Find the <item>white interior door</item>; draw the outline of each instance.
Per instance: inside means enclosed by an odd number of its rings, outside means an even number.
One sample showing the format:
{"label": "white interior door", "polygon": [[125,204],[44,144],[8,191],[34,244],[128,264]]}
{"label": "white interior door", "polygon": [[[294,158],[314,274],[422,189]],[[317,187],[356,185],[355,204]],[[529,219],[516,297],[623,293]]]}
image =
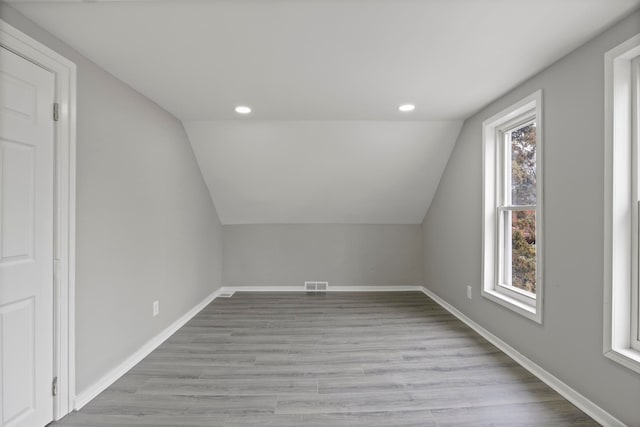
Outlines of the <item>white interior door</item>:
{"label": "white interior door", "polygon": [[51,385],[53,368],[53,191],[54,139],[52,109],[54,98],[54,74],[0,47],[0,386],[0,427],[42,427],[53,419],[53,401]]}

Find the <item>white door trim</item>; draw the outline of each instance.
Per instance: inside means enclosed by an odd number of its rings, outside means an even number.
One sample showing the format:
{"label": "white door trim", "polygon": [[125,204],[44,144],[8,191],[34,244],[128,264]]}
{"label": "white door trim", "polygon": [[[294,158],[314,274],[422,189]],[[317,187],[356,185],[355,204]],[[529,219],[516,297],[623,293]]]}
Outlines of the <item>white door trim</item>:
{"label": "white door trim", "polygon": [[54,284],[54,348],[53,373],[58,378],[57,387],[57,395],[54,399],[54,419],[58,420],[71,411],[75,394],[75,215],[76,131],[76,65],[59,54],[0,19],[0,45],[52,72],[55,76],[55,100],[59,105],[59,119],[54,128],[55,149],[54,228]]}

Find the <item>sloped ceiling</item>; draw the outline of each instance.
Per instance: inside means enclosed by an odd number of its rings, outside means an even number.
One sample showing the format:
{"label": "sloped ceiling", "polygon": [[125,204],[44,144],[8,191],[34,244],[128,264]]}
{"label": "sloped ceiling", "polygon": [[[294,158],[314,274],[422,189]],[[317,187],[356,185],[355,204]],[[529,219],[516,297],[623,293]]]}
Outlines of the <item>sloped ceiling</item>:
{"label": "sloped ceiling", "polygon": [[[182,120],[223,223],[291,223],[296,222],[421,223],[464,119],[495,98],[557,60],[639,6],[640,0],[239,0],[35,1],[16,0],[8,2],[29,18]],[[233,109],[241,103],[253,107],[252,115],[238,118]],[[400,114],[396,106],[407,101],[416,105],[415,112]]]}
{"label": "sloped ceiling", "polygon": [[186,128],[217,208],[221,221],[228,224],[273,223],[328,223],[411,224],[421,223],[436,188],[461,124],[453,121],[429,122],[336,121],[330,122],[305,121],[251,122],[227,121],[186,121]]}

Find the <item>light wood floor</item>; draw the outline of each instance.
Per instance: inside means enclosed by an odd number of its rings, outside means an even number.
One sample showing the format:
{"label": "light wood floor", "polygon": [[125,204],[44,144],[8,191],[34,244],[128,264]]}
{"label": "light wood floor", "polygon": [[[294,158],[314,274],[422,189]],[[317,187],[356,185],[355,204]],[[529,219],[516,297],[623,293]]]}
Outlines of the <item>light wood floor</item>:
{"label": "light wood floor", "polygon": [[218,298],[143,361],[79,412],[70,415],[54,426],[117,426],[136,425],[159,426],[464,426],[531,426],[598,425],[586,415],[420,292],[391,293],[331,293],[320,295],[297,293],[236,293],[232,298]]}

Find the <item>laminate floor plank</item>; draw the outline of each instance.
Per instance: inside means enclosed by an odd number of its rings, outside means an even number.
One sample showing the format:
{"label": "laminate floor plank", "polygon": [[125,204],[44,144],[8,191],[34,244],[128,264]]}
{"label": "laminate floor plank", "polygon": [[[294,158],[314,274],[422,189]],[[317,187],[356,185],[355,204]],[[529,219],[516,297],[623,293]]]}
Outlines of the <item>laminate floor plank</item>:
{"label": "laminate floor plank", "polygon": [[599,425],[577,408],[562,401],[556,401],[535,402],[516,405],[483,406],[440,409],[431,411],[438,423],[438,427],[455,427],[470,425],[481,427],[511,427],[515,426],[524,427],[557,426],[591,426]]}
{"label": "laminate floor plank", "polygon": [[411,394],[403,390],[383,390],[385,391],[322,394],[285,397],[278,399],[275,413],[280,414],[319,414],[346,413],[407,410],[416,409],[424,409],[425,407],[421,402],[412,398]]}
{"label": "laminate floor plank", "polygon": [[273,415],[269,417],[265,417],[260,415],[237,415],[233,414],[228,416],[223,425],[223,427],[245,427],[256,426],[263,427],[261,426],[276,427],[298,427],[307,426],[303,416],[297,415]]}
{"label": "laminate floor plank", "polygon": [[144,386],[136,391],[141,394],[159,395],[194,396],[206,395],[215,396],[219,395],[230,396],[254,396],[261,395],[272,396],[282,394],[307,393],[318,393],[318,380],[309,378],[290,378],[286,379],[264,378],[222,380],[218,379],[186,379],[178,380],[166,378],[152,378],[147,380]]}
{"label": "laminate floor plank", "polygon": [[156,416],[152,415],[106,415],[96,416],[91,414],[77,413],[73,413],[64,418],[64,425],[71,427],[138,427],[142,426],[155,427],[201,427],[222,426],[228,418],[227,414],[203,416],[171,415]]}
{"label": "laminate floor plank", "polygon": [[360,412],[354,413],[325,414],[303,415],[304,427],[312,426],[313,427],[339,426],[360,427],[437,427],[437,423],[435,419],[428,410],[410,410],[408,411],[397,410],[393,411]]}
{"label": "laminate floor plank", "polygon": [[270,293],[235,293],[232,297],[216,299],[147,357],[81,410],[51,425],[58,427],[169,426],[194,427],[276,426],[433,427],[467,426],[588,426],[598,424],[429,298],[418,292],[353,293],[343,292],[320,294],[274,292]]}
{"label": "laminate floor plank", "polygon": [[364,370],[358,365],[354,366],[350,364],[342,365],[332,364],[320,365],[316,364],[304,365],[288,365],[284,366],[272,365],[257,365],[244,368],[234,368],[214,367],[206,368],[200,378],[217,379],[237,379],[246,378],[250,379],[265,378],[312,377],[310,378],[336,377],[353,376],[364,376]]}

